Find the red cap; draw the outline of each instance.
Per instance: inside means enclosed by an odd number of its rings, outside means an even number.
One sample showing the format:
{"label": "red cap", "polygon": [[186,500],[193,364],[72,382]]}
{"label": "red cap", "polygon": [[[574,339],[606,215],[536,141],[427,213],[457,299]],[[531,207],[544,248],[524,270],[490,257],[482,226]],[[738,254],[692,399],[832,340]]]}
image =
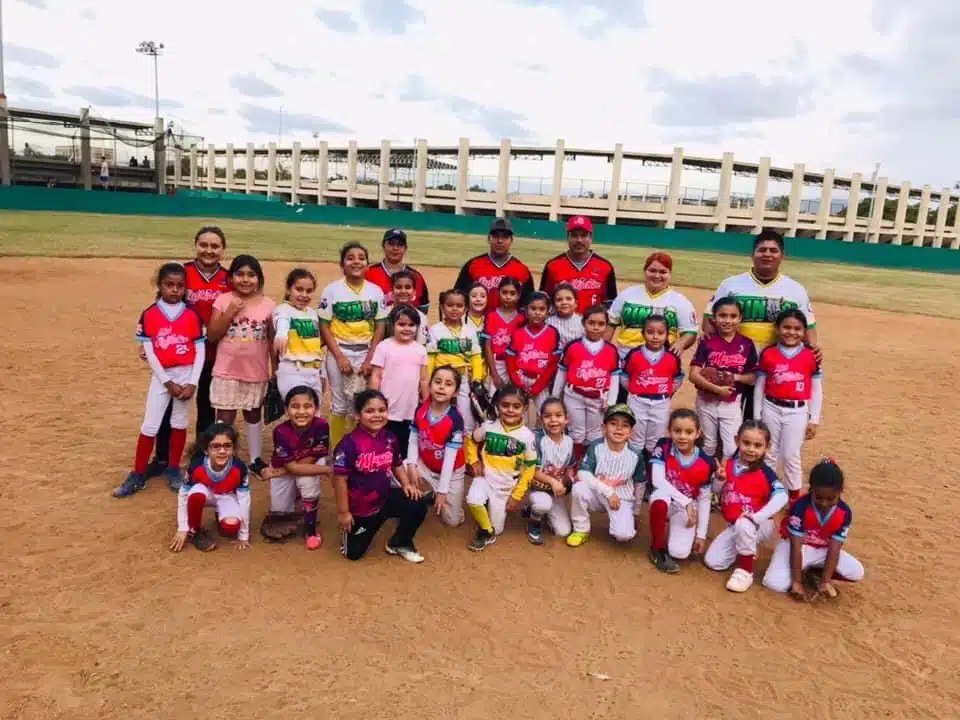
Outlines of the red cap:
{"label": "red cap", "polygon": [[593,232],[593,225],[592,221],[589,217],[580,215],[569,218],[567,225],[567,232],[582,231],[592,234]]}

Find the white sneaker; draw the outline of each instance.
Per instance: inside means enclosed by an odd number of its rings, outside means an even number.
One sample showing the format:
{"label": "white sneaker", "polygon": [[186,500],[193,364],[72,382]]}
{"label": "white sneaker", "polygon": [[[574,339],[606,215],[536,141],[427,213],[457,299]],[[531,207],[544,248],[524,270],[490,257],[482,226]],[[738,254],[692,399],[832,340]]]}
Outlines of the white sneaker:
{"label": "white sneaker", "polygon": [[732,573],[726,584],[726,590],[739,593],[746,592],[752,585],[754,581],[753,574],[741,568],[737,568]]}
{"label": "white sneaker", "polygon": [[424,562],[425,558],[412,547],[395,547],[388,545],[384,548],[387,554],[400,557],[405,560],[411,563],[418,564]]}

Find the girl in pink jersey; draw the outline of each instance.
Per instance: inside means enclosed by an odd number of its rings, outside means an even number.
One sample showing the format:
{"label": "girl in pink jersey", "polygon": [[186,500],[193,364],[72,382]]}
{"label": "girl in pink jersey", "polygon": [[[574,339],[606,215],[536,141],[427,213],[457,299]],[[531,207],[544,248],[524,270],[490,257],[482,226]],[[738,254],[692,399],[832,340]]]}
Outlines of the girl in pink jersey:
{"label": "girl in pink jersey", "polygon": [[482,339],[484,346],[484,359],[488,374],[489,389],[494,392],[510,382],[507,367],[506,356],[514,330],[523,325],[524,317],[518,310],[522,289],[521,283],[514,278],[504,276],[498,289],[499,306],[488,313],[484,326]]}

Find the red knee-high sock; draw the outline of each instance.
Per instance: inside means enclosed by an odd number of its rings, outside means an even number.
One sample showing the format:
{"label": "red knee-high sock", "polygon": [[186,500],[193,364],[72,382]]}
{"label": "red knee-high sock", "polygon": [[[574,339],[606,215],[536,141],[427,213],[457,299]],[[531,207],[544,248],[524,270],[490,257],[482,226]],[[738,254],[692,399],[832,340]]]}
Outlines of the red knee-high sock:
{"label": "red knee-high sock", "polygon": [[751,554],[752,555],[737,555],[737,567],[747,571],[752,574],[754,569],[754,564],[755,556]]}
{"label": "red knee-high sock", "polygon": [[189,496],[187,500],[187,515],[189,528],[191,532],[195,531],[201,527],[203,511],[206,504],[206,497],[200,493],[194,493]]}
{"label": "red knee-high sock", "polygon": [[653,550],[658,551],[666,550],[667,544],[667,522],[668,504],[662,500],[658,500],[650,504],[649,513],[650,522],[651,544]]}
{"label": "red knee-high sock", "polygon": [[172,428],[170,432],[168,467],[173,468],[179,468],[181,461],[183,452],[186,442],[186,429],[180,429]]}
{"label": "red knee-high sock", "polygon": [[141,433],[138,438],[136,450],[134,466],[133,471],[142,474],[146,472],[155,441],[154,437],[149,437]]}

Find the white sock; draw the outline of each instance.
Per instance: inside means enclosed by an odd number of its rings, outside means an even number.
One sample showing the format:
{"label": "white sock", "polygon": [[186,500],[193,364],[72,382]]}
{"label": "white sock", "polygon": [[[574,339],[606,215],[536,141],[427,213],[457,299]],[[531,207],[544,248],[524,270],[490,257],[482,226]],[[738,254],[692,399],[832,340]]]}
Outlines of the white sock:
{"label": "white sock", "polygon": [[262,453],[262,444],[263,422],[261,421],[256,423],[246,423],[246,429],[250,461],[252,462],[261,457]]}

